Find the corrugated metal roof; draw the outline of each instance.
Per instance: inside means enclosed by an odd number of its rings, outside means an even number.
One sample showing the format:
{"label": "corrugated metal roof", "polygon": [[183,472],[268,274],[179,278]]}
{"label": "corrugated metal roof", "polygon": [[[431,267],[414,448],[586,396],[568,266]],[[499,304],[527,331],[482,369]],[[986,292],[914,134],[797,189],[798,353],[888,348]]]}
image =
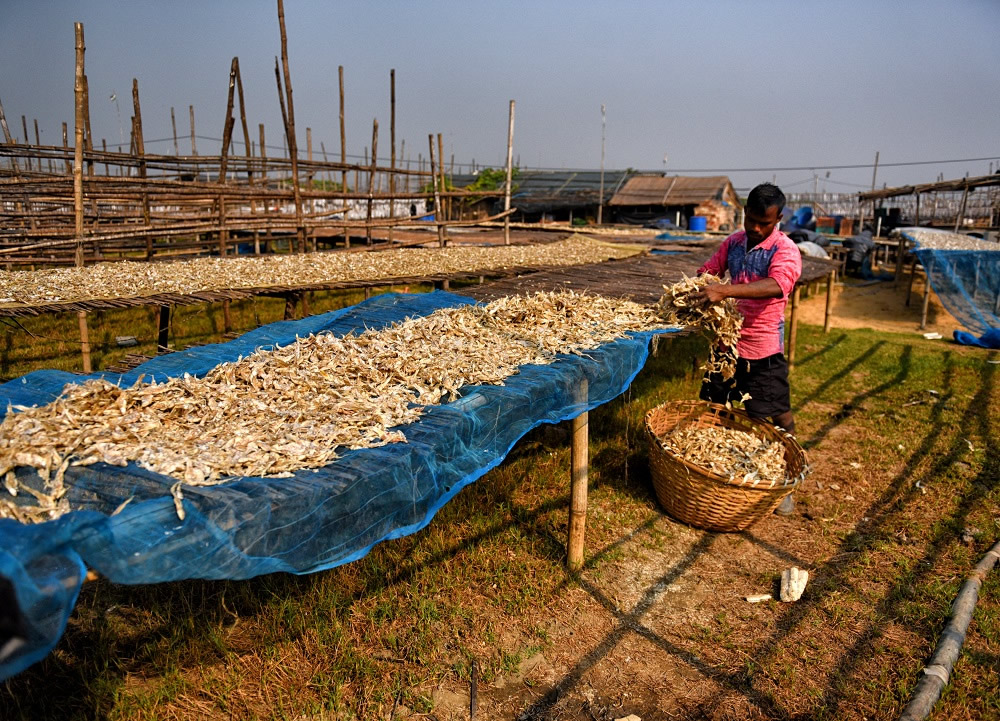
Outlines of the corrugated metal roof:
{"label": "corrugated metal roof", "polygon": [[669,206],[695,205],[708,200],[722,200],[729,180],[727,176],[714,176],[696,177],[678,176],[641,175],[630,177],[608,203],[613,206],[642,206],[646,205]]}

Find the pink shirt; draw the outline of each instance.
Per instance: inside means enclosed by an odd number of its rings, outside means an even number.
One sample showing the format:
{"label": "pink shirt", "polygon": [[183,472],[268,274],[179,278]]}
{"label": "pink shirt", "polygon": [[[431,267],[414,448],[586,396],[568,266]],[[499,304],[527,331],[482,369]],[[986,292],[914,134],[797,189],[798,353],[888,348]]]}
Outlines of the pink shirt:
{"label": "pink shirt", "polygon": [[708,272],[722,277],[728,269],[731,284],[743,284],[771,277],[777,282],[782,292],[782,297],[759,299],[735,299],[744,321],[740,339],[737,345],[737,356],[747,359],[760,359],[784,351],[784,313],[788,297],[801,274],[801,255],[793,241],[776,227],[765,240],[747,252],[745,231],[739,231],[729,236],[711,258],[699,268],[699,273]]}

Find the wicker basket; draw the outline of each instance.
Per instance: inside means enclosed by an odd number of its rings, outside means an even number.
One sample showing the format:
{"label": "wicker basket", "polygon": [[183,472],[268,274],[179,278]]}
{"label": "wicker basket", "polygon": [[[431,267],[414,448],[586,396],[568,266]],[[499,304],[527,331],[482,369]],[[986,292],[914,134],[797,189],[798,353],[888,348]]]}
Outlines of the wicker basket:
{"label": "wicker basket", "polygon": [[[774,510],[799,483],[807,471],[806,453],[792,436],[763,421],[750,418],[745,412],[704,401],[676,401],[666,403],[649,411],[645,417],[652,479],[657,498],[670,515],[692,526],[717,531],[736,531],[743,530]],[[701,467],[690,463],[664,447],[658,439],[677,428],[691,425],[702,427],[721,427],[748,432],[771,441],[780,441],[784,446],[788,481],[781,484],[768,485],[761,483],[755,485],[737,480],[731,481]]]}

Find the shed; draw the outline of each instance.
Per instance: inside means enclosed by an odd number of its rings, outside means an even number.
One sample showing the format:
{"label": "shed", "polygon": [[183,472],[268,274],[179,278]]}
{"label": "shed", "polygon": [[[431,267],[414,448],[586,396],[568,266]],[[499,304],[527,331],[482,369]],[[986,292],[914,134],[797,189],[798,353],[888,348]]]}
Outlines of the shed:
{"label": "shed", "polygon": [[737,229],[742,221],[742,208],[740,200],[728,176],[707,176],[703,177],[669,176],[658,174],[644,174],[629,177],[609,201],[613,217],[617,222],[646,223],[658,218],[666,218],[686,227],[692,216],[705,216],[708,230],[731,231]]}
{"label": "shed", "polygon": [[603,174],[603,194],[602,189],[601,171],[583,170],[564,170],[556,171],[534,170],[521,170],[517,176],[516,187],[512,192],[511,205],[517,209],[515,216],[516,220],[533,221],[565,221],[572,222],[574,218],[596,218],[597,210],[603,199],[604,205],[618,191],[632,172],[627,170],[606,170]]}

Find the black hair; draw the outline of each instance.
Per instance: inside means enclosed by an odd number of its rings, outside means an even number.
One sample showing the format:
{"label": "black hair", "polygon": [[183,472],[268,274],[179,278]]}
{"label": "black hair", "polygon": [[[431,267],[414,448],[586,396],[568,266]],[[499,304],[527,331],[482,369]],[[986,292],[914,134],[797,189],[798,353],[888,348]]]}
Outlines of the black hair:
{"label": "black hair", "polygon": [[748,195],[746,203],[746,208],[751,211],[757,213],[766,213],[769,208],[776,207],[781,211],[784,207],[786,203],[786,197],[779,187],[771,183],[762,183],[753,188]]}

